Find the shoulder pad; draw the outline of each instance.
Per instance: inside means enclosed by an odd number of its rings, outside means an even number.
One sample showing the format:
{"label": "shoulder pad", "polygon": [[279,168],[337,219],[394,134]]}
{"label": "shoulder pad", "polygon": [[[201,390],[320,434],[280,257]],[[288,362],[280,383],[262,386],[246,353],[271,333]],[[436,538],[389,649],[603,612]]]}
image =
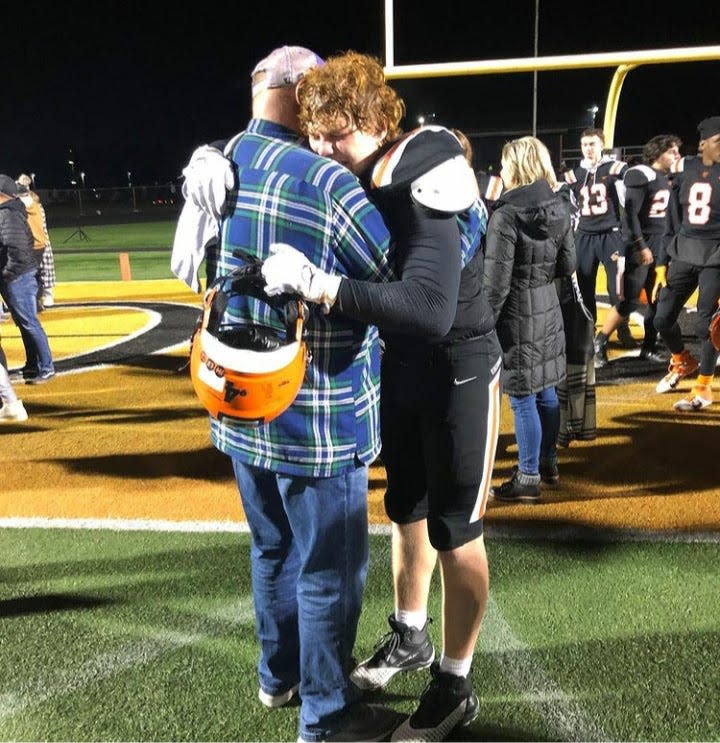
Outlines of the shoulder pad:
{"label": "shoulder pad", "polygon": [[577,182],[577,178],[574,170],[569,170],[564,173],[564,178],[566,182],[572,184]]}
{"label": "shoulder pad", "polygon": [[637,166],[629,167],[623,179],[627,187],[637,187],[645,185],[655,180],[657,176],[657,171],[646,165],[642,164]]}
{"label": "shoulder pad", "polygon": [[441,163],[414,180],[410,186],[412,195],[415,201],[426,207],[440,212],[451,213],[459,213],[469,208],[478,196],[478,187],[475,175],[463,155],[458,155]]}
{"label": "shoulder pad", "polygon": [[373,189],[406,187],[424,174],[443,162],[464,153],[458,140],[449,130],[439,126],[426,126],[409,132],[394,143],[379,159],[373,169],[371,183]]}
{"label": "shoulder pad", "polygon": [[613,161],[608,172],[612,175],[619,175],[628,167],[626,162],[621,161]]}

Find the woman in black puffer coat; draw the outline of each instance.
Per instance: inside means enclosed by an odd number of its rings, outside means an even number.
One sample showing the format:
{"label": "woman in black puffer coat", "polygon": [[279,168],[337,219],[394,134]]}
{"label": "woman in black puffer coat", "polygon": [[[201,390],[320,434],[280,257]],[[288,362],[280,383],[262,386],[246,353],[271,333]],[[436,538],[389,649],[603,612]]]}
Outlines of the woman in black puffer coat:
{"label": "woman in black puffer coat", "polygon": [[556,192],[557,182],[548,151],[542,142],[531,136],[505,143],[502,153],[502,178],[506,190],[497,204],[488,227],[484,275],[484,290],[495,315],[497,333],[503,350],[503,388],[510,398],[519,453],[519,465],[510,480],[492,491],[496,500],[534,502],[540,498],[540,481],[558,482],[556,451],[560,413],[555,387],[566,375],[565,338],[562,316],[554,279],[572,274],[576,263],[570,206],[566,197]]}

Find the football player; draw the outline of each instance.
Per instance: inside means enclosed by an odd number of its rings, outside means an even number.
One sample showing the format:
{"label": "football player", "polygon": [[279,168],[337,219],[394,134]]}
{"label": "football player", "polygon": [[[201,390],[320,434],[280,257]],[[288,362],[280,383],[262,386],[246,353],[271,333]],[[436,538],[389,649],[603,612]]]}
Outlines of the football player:
{"label": "football player", "polygon": [[655,264],[664,262],[665,245],[672,233],[669,205],[671,190],[667,175],[673,165],[680,157],[679,147],[682,143],[678,136],[665,134],[654,137],[647,142],[643,150],[643,164],[628,168],[623,179],[626,192],[622,231],[625,246],[624,250],[625,268],[622,278],[622,292],[619,302],[610,309],[601,330],[596,337],[596,366],[604,366],[608,363],[607,350],[608,336],[640,306],[640,290],[644,289],[648,302],[644,320],[645,335],[640,352],[640,358],[662,363],[666,360],[656,350],[657,333],[654,326],[656,304],[652,299],[652,291],[655,284]]}
{"label": "football player", "polygon": [[[658,384],[655,391],[662,393],[674,389],[680,380],[693,374],[699,369],[698,378],[689,395],[673,405],[677,411],[698,411],[712,405],[711,384],[719,354],[709,339],[709,324],[720,298],[720,115],[704,119],[698,126],[699,138],[699,155],[682,157],[673,168],[673,199],[677,199],[680,223],[678,231],[668,247],[669,267],[666,272],[658,269],[658,286],[660,290],[655,325],[672,354],[668,372]],[[685,347],[677,319],[685,304],[697,287],[698,291],[696,333],[701,342],[701,354],[699,363]]]}
{"label": "football player", "polygon": [[[583,157],[578,167],[564,173],[565,181],[571,186],[580,209],[580,218],[575,240],[577,255],[577,276],[584,303],[596,321],[597,313],[595,294],[597,273],[600,263],[604,266],[607,278],[607,289],[611,305],[617,305],[617,262],[622,253],[623,243],[620,228],[624,193],[622,180],[628,164],[603,153],[605,139],[603,130],[593,128],[582,131],[581,146]],[[618,327],[618,336],[623,346],[631,348],[636,345],[625,322]]]}

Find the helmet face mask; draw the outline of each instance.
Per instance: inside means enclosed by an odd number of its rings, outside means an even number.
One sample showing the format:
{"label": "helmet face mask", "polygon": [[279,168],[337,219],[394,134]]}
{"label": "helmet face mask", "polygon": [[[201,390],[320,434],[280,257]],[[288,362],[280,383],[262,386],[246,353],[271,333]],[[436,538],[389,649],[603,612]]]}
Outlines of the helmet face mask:
{"label": "helmet face mask", "polygon": [[[310,355],[303,338],[307,309],[300,299],[267,298],[262,289],[264,281],[256,264],[239,268],[214,282],[205,294],[203,314],[193,337],[190,361],[191,378],[195,392],[206,410],[217,420],[230,419],[242,425],[255,426],[270,422],[285,411],[293,402],[301,387]],[[285,332],[269,326],[247,321],[223,320],[232,296],[247,297],[262,301],[284,318]]]}

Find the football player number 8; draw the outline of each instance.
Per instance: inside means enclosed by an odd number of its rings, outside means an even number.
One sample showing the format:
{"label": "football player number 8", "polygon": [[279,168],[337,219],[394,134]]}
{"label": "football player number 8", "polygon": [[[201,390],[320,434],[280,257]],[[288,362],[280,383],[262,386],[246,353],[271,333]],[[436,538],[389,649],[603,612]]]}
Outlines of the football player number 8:
{"label": "football player number 8", "polygon": [[[599,215],[604,214],[608,211],[607,192],[604,184],[600,183],[590,186],[592,187],[583,186],[580,191],[582,199],[582,208],[581,212],[583,216]],[[594,201],[591,205],[591,200]]]}
{"label": "football player number 8", "polygon": [[702,225],[708,222],[710,215],[710,204],[712,193],[712,186],[708,183],[694,183],[690,189],[689,193],[687,210],[689,223],[696,225]]}

